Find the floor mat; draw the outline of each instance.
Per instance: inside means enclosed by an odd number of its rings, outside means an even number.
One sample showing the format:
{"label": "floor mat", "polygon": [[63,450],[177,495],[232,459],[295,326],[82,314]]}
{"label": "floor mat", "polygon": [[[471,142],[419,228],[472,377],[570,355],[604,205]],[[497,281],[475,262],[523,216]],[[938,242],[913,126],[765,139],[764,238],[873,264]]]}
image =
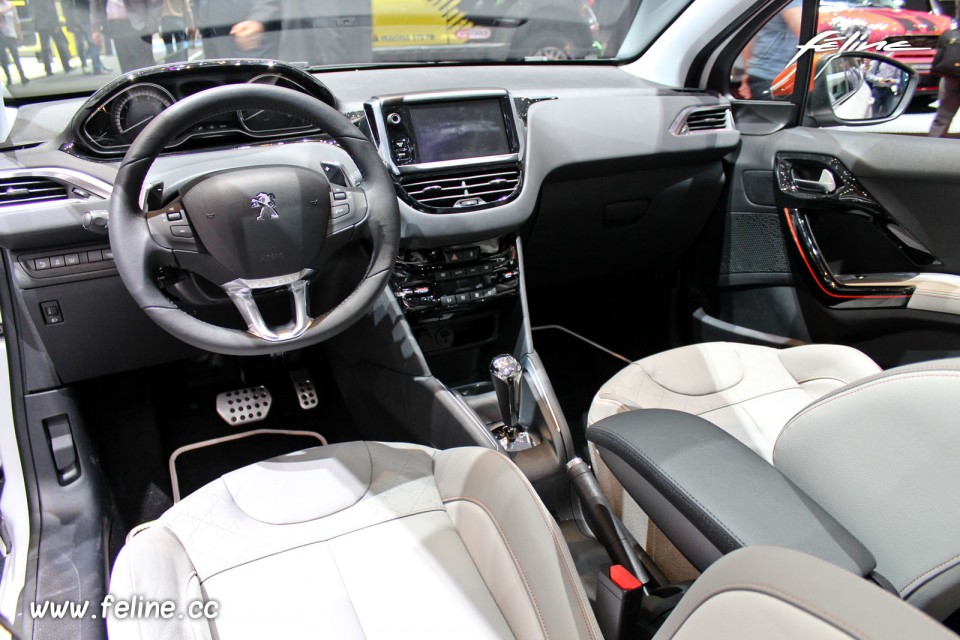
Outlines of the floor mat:
{"label": "floor mat", "polygon": [[[77,387],[85,422],[89,428],[116,507],[117,533],[111,535],[111,558],[115,555],[127,532],[136,525],[155,519],[174,503],[168,462],[173,452],[182,446],[260,428],[321,433],[331,443],[362,439],[337,388],[333,375],[320,351],[308,350],[300,361],[291,365],[270,357],[237,359],[216,357],[180,362],[88,381]],[[209,450],[198,454],[212,470],[190,478],[190,471],[181,481],[182,488],[194,488],[237,466],[318,444],[316,437],[291,444],[286,437],[279,443],[240,444],[220,451]],[[274,401],[265,420],[241,427],[229,425],[217,414],[215,400],[218,393],[261,383],[270,389]],[[318,404],[307,411],[301,408],[289,369],[307,368],[317,389]],[[245,457],[232,449],[251,451],[257,455]]]}
{"label": "floor mat", "polygon": [[247,465],[288,453],[328,443],[324,437],[313,432],[285,430],[259,429],[229,435],[179,447],[170,455],[169,466],[174,503],[224,474]]}

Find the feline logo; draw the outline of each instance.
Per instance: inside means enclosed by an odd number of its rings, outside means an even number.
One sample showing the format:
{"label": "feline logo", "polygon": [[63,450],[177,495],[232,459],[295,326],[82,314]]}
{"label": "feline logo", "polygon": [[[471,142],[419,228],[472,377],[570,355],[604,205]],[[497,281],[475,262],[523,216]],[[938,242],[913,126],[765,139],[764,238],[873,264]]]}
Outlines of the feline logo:
{"label": "feline logo", "polygon": [[254,209],[260,208],[259,214],[257,218],[257,221],[280,218],[276,208],[275,196],[271,193],[261,192],[251,199],[250,207]]}

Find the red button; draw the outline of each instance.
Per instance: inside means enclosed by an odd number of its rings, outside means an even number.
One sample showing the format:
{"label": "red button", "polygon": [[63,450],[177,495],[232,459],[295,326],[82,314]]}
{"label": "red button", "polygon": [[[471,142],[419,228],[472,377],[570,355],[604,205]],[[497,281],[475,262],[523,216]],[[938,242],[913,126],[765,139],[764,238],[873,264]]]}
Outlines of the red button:
{"label": "red button", "polygon": [[624,567],[620,565],[613,565],[610,570],[610,578],[618,587],[626,591],[631,591],[642,587],[643,585],[637,578]]}

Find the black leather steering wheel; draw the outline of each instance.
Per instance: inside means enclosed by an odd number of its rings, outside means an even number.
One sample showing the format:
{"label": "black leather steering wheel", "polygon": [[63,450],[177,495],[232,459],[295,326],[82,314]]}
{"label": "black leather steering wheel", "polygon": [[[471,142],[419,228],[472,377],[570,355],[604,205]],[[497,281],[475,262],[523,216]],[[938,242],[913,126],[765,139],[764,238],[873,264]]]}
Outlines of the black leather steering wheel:
{"label": "black leather steering wheel", "polygon": [[[349,327],[370,308],[392,274],[400,233],[399,211],[393,183],[373,145],[339,112],[315,98],[293,90],[266,85],[244,84],[213,88],[185,98],[162,112],[141,132],[126,153],[116,178],[110,206],[109,238],[118,272],[136,303],[162,328],[181,340],[202,349],[230,355],[250,355],[286,351],[318,343]],[[240,110],[271,110],[294,116],[329,134],[352,158],[362,174],[362,183],[354,188],[332,187],[321,169],[284,165],[223,169],[189,182],[170,205],[155,211],[143,211],[140,202],[145,180],[153,161],[176,136],[210,117]],[[163,293],[155,275],[164,266],[190,271],[220,286],[234,303],[248,326],[246,331],[215,326],[185,312]],[[358,286],[334,308],[317,317],[310,317],[308,286],[324,256],[348,242],[366,239],[372,255],[366,272]],[[271,328],[262,316],[253,295],[258,290],[286,288],[292,299],[291,322]]]}

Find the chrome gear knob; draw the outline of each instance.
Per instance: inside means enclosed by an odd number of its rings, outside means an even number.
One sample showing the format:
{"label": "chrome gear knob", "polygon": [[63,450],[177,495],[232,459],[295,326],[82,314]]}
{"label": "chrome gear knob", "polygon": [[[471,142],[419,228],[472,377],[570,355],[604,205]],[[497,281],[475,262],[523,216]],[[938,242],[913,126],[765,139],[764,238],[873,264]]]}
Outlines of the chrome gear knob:
{"label": "chrome gear knob", "polygon": [[520,384],[523,373],[523,368],[520,362],[510,354],[494,356],[490,364],[491,379],[496,393],[502,419],[507,430],[513,432],[520,427],[519,417]]}

